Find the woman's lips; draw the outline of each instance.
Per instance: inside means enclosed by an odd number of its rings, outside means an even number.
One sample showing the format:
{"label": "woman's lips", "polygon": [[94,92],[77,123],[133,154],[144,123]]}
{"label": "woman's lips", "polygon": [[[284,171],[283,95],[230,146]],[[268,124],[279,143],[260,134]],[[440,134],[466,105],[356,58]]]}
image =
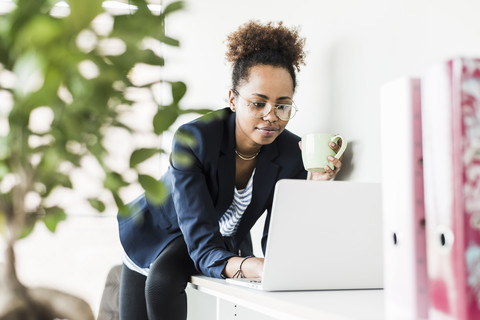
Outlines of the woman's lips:
{"label": "woman's lips", "polygon": [[275,127],[258,127],[257,130],[260,131],[261,134],[269,136],[274,135],[279,131],[279,129]]}

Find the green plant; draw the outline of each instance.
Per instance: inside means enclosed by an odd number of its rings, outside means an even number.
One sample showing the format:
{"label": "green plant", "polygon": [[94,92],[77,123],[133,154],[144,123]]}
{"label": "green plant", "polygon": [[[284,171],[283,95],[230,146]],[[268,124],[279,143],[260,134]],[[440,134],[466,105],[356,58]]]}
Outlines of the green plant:
{"label": "green plant", "polygon": [[[150,11],[145,0],[130,0],[136,9],[128,14],[114,15],[106,13],[100,0],[67,0],[71,13],[62,17],[52,15],[52,9],[57,0],[18,0],[14,10],[0,17],[0,92],[2,99],[0,109],[0,230],[8,245],[4,290],[12,292],[22,287],[15,275],[13,248],[16,240],[29,234],[37,220],[43,220],[52,233],[60,221],[66,218],[65,208],[51,199],[56,190],[73,188],[68,172],[80,166],[86,157],[95,159],[104,174],[103,187],[110,192],[120,212],[125,212],[126,207],[119,194],[120,189],[133,182],[126,179],[123,172],[115,172],[106,160],[109,154],[105,139],[109,129],[117,127],[135,134],[135,130],[119,119],[123,112],[135,104],[126,93],[133,88],[141,88],[151,92],[157,83],[163,82],[171,85],[171,103],[163,105],[157,102],[158,111],[152,121],[155,134],[160,135],[172,125],[180,114],[194,111],[180,109],[180,101],[187,90],[183,82],[156,80],[136,85],[131,79],[132,71],[136,65],[164,66],[164,59],[157,49],[163,45],[178,46],[180,42],[167,36],[164,31],[165,17],[183,8],[183,2],[172,2],[156,15]],[[138,165],[155,154],[163,152],[160,148],[140,148],[131,153],[130,166],[150,201],[160,204],[165,194],[164,186],[151,176],[139,173]],[[112,30],[99,30],[93,23],[100,15],[113,21]],[[105,201],[96,196],[87,200],[98,212],[105,209]],[[112,42],[119,48],[113,52],[107,49]],[[24,290],[29,302],[35,295]],[[0,300],[0,319],[4,304]],[[36,127],[31,124],[36,122],[42,124]],[[60,319],[65,314],[56,314]]]}

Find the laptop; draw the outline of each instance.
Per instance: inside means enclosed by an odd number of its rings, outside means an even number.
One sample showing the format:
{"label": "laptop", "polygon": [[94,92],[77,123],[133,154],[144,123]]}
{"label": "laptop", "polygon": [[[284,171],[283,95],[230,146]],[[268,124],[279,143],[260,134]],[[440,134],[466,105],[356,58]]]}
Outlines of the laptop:
{"label": "laptop", "polygon": [[246,286],[252,288],[268,291],[327,290],[376,289],[383,288],[382,217],[381,210],[381,183],[370,183],[343,181],[333,181],[327,182],[285,179],[277,182],[275,189],[262,278],[226,279],[228,283]]}

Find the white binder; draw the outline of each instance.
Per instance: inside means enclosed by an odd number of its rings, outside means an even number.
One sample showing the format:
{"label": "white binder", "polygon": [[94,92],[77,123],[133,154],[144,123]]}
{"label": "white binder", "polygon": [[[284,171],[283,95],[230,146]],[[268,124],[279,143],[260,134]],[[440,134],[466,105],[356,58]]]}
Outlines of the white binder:
{"label": "white binder", "polygon": [[428,319],[428,286],[426,254],[425,217],[423,194],[422,136],[421,127],[421,84],[419,79],[399,78],[384,85],[381,90],[381,128],[382,184],[384,233],[384,272],[385,306],[386,318],[398,320]]}

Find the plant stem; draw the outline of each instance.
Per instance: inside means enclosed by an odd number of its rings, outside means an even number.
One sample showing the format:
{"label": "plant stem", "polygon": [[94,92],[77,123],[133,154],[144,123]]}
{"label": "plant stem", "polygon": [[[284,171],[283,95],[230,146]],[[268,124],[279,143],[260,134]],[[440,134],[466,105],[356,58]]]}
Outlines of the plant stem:
{"label": "plant stem", "polygon": [[6,276],[7,285],[11,290],[15,291],[22,290],[20,291],[25,291],[25,287],[21,284],[18,278],[15,266],[16,264],[15,254],[14,250],[13,243],[12,241],[8,241],[7,245],[6,254],[6,272],[5,276]]}

